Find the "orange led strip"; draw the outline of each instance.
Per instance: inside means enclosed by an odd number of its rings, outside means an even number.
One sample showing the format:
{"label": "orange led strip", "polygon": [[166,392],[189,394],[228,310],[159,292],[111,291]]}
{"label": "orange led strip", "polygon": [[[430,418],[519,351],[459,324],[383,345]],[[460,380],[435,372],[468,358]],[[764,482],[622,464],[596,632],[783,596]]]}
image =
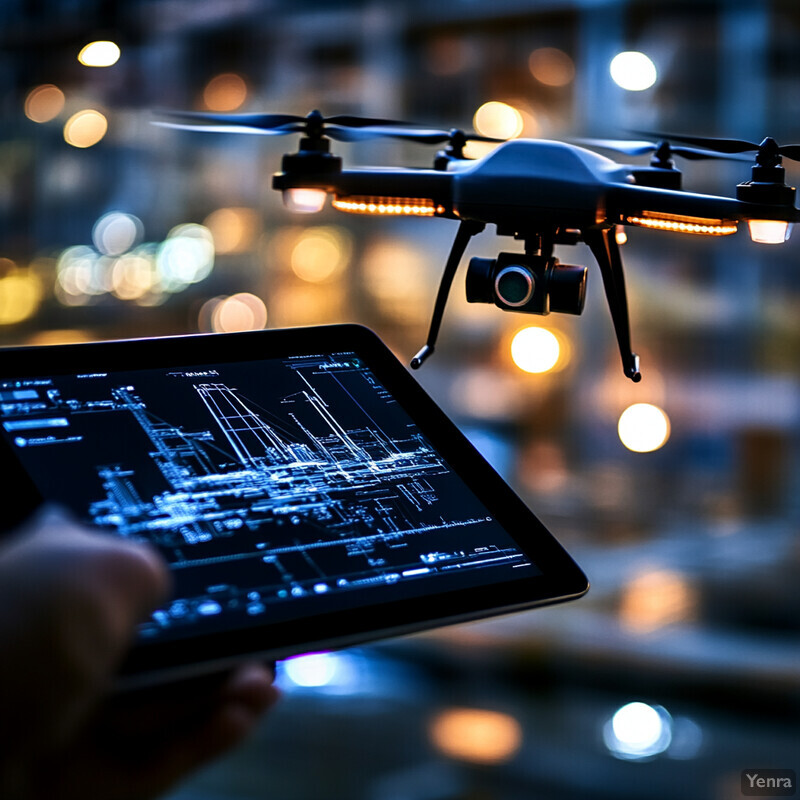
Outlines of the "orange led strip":
{"label": "orange led strip", "polygon": [[393,215],[432,216],[445,210],[443,206],[436,206],[432,200],[427,198],[413,198],[366,196],[349,196],[345,199],[335,196],[332,202],[333,207],[341,211],[362,214]]}
{"label": "orange led strip", "polygon": [[625,222],[637,226],[653,229],[693,234],[720,236],[735,234],[738,228],[737,222],[717,219],[643,211],[641,216],[625,216]]}

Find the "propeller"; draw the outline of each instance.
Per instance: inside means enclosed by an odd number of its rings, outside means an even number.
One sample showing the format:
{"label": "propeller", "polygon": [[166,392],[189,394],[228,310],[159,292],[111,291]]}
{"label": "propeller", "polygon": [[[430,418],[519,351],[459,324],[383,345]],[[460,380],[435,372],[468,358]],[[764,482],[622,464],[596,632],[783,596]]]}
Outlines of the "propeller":
{"label": "propeller", "polygon": [[325,118],[319,111],[313,111],[304,117],[294,115],[250,113],[244,114],[222,114],[201,112],[165,111],[161,115],[174,118],[174,120],[160,120],[153,123],[160,126],[179,129],[226,133],[232,132],[265,135],[282,135],[301,133],[311,139],[321,139],[325,137],[344,142],[354,142],[377,138],[390,138],[432,144],[474,141],[500,142],[505,140],[473,134],[466,134],[458,129],[446,130],[420,127],[409,123],[385,119],[339,115]]}
{"label": "propeller", "polygon": [[657,160],[667,162],[674,154],[689,160],[717,159],[751,161],[749,158],[731,154],[727,154],[711,149],[702,149],[698,147],[686,147],[673,145],[668,140],[672,136],[665,136],[657,142],[646,141],[603,139],[578,139],[578,143],[594,147],[609,149],[633,156],[655,153]]}
{"label": "propeller", "polygon": [[204,128],[209,125],[213,127],[221,126],[237,130],[244,129],[248,132],[255,131],[278,135],[295,132],[318,133],[328,125],[335,125],[353,127],[405,125],[406,123],[386,119],[366,118],[344,115],[324,118],[319,111],[313,111],[305,117],[288,114],[273,114],[255,113],[227,114],[203,112],[164,110],[159,114],[176,118],[177,122],[162,121],[155,124],[167,126],[180,126],[190,128]]}
{"label": "propeller", "polygon": [[645,133],[643,134],[674,140],[722,154],[733,154],[757,151],[756,161],[762,166],[775,166],[779,161],[780,155],[795,161],[800,161],[800,145],[796,144],[780,146],[774,138],[766,137],[759,143],[750,142],[745,140],[687,136],[674,134]]}

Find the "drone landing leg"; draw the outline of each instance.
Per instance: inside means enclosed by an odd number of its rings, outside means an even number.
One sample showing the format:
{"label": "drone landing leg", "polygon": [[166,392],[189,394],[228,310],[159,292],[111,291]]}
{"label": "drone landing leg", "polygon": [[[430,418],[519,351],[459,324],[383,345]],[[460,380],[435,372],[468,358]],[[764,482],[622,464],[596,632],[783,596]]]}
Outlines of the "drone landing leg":
{"label": "drone landing leg", "polygon": [[631,349],[629,319],[622,262],[613,227],[583,231],[583,239],[590,248],[599,265],[619,347],[625,373],[632,381],[638,382],[642,379],[639,367],[639,356],[633,353]]}
{"label": "drone landing leg", "polygon": [[418,369],[434,351],[435,345],[452,282],[462,257],[471,238],[482,231],[486,227],[484,223],[468,220],[463,220],[460,225],[444,270],[435,303],[428,335],[426,343],[409,363],[413,369]]}

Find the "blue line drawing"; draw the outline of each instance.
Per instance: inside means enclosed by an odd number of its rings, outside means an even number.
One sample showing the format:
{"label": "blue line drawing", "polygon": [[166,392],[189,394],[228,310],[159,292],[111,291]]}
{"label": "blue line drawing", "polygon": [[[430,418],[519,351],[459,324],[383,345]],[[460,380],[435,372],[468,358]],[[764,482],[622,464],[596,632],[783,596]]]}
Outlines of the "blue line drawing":
{"label": "blue line drawing", "polygon": [[[273,612],[276,603],[382,584],[426,580],[436,575],[500,564],[525,565],[527,560],[367,368],[349,353],[277,361],[262,389],[245,396],[224,376],[225,368],[164,372],[142,378],[143,394],[136,387],[136,373],[100,374],[97,383],[63,384],[55,377],[36,406],[20,402],[2,407],[5,431],[49,426],[57,419],[87,435],[97,414],[124,414],[136,424],[120,424],[121,445],[105,448],[115,456],[104,463],[90,462],[103,495],[85,498],[90,520],[123,536],[147,540],[164,552],[176,577],[179,596],[141,628],[143,635],[158,636],[168,629],[239,610],[250,618]],[[154,408],[165,380],[181,381],[180,403],[172,401],[170,415],[194,420],[191,431],[154,413],[145,401],[152,395]],[[62,392],[79,390],[83,396],[64,399]],[[98,458],[88,448],[82,458]]]}

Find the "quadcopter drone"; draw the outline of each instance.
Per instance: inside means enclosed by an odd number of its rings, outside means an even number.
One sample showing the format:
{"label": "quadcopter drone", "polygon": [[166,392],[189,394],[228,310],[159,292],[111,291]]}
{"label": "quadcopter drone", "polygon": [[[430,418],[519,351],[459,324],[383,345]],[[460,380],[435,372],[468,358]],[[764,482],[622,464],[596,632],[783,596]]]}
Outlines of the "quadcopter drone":
{"label": "quadcopter drone", "polygon": [[[216,132],[242,132],[269,135],[302,134],[297,152],[285,155],[273,182],[289,210],[308,213],[321,210],[329,194],[334,208],[344,212],[390,216],[439,217],[461,221],[442,276],[425,345],[410,362],[416,369],[433,353],[452,281],[471,237],[493,223],[498,234],[524,241],[524,253],[501,252],[495,259],[472,258],[465,278],[468,302],[493,303],[503,310],[544,315],[555,312],[579,315],[584,307],[587,268],[562,264],[553,255],[553,246],[586,242],[598,262],[626,377],[640,381],[639,357],[632,351],[623,268],[616,234],[620,225],[699,235],[722,236],[736,233],[739,222],[747,222],[752,240],[767,243],[784,242],[800,215],[794,204],[795,188],[786,185],[782,157],[800,161],[800,145],[779,145],[770,137],[758,144],[742,140],[656,135],[659,141],[582,140],[581,144],[631,155],[653,154],[649,166],[624,165],[577,144],[543,140],[516,139],[505,141],[463,132],[423,128],[396,121],[342,115],[326,118],[317,110],[304,117],[280,114],[227,114],[168,112],[174,120],[157,123],[169,127]],[[382,137],[442,145],[431,168],[343,168],[341,158],[330,152],[331,140],[353,142]],[[746,152],[756,152],[751,179],[736,186],[736,198],[692,193],[681,189],[681,172],[675,167],[673,155],[689,159],[732,158]],[[464,149],[469,141],[503,142],[482,159],[466,159]]]}

